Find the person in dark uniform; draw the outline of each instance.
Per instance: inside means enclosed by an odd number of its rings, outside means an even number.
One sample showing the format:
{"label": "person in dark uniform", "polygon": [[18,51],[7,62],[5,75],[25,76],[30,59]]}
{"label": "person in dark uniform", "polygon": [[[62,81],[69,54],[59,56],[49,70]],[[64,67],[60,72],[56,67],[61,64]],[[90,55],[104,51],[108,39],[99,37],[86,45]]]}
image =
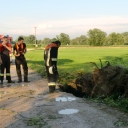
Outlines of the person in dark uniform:
{"label": "person in dark uniform", "polygon": [[16,69],[18,77],[18,83],[21,83],[22,81],[21,69],[21,65],[22,65],[24,74],[24,82],[31,82],[29,81],[28,80],[28,68],[25,56],[23,55],[27,52],[26,48],[26,44],[24,42],[24,38],[23,37],[19,37],[18,40],[18,42],[14,45],[13,50],[13,54],[15,57],[15,61]]}
{"label": "person in dark uniform", "polygon": [[0,76],[1,84],[3,84],[4,76],[4,71],[6,67],[6,80],[8,80],[8,83],[13,83],[15,82],[11,80],[10,69],[10,58],[9,53],[13,51],[12,50],[11,43],[8,43],[8,39],[5,35],[2,40],[2,43],[0,45],[0,65],[1,63],[0,68],[1,69]]}
{"label": "person in dark uniform", "polygon": [[48,80],[49,92],[51,93],[55,91],[56,83],[58,75],[57,64],[58,50],[59,46],[60,48],[61,42],[59,41],[55,41],[51,43],[46,46],[44,52],[44,59],[46,70]]}

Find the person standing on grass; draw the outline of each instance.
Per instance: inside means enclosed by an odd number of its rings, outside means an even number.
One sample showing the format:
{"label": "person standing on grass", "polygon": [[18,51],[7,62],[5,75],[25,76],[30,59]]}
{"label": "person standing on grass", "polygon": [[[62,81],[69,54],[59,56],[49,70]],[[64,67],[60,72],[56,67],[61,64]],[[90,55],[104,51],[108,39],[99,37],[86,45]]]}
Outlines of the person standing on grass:
{"label": "person standing on grass", "polygon": [[57,66],[58,49],[60,47],[61,43],[60,41],[55,41],[51,43],[46,46],[44,52],[44,59],[46,70],[48,82],[49,92],[51,93],[55,91],[56,83],[58,75]]}
{"label": "person standing on grass", "polygon": [[27,51],[26,48],[26,44],[24,42],[24,38],[23,37],[19,37],[18,40],[18,42],[14,45],[13,50],[13,54],[15,57],[15,61],[16,69],[18,77],[18,83],[21,83],[22,81],[21,69],[21,65],[22,65],[24,74],[24,82],[31,82],[29,81],[28,80],[28,68],[26,59],[24,55]]}
{"label": "person standing on grass", "polygon": [[10,58],[9,53],[13,51],[12,50],[11,43],[8,43],[8,37],[4,36],[2,40],[2,43],[0,45],[0,71],[1,69],[0,76],[1,84],[3,84],[4,76],[4,71],[6,67],[6,80],[8,80],[8,83],[12,83],[16,82],[11,80],[10,69]]}

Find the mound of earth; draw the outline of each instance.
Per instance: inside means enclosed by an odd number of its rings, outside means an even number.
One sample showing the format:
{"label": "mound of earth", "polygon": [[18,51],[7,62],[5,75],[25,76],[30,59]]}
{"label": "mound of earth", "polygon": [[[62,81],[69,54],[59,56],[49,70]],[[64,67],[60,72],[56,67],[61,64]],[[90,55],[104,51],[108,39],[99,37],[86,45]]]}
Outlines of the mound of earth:
{"label": "mound of earth", "polygon": [[120,66],[112,66],[108,61],[107,63],[103,68],[102,63],[100,60],[101,64],[101,68],[97,68],[99,67],[95,64],[97,63],[92,62],[90,62],[96,66],[96,67],[92,73],[87,73],[83,75],[78,78],[77,78],[67,85],[66,88],[64,86],[60,86],[61,90],[64,91],[72,93],[77,96],[81,97],[86,96],[86,97],[90,96],[92,97],[101,96],[101,95],[105,97],[112,95],[116,95],[126,97],[128,97],[128,69],[125,68]]}

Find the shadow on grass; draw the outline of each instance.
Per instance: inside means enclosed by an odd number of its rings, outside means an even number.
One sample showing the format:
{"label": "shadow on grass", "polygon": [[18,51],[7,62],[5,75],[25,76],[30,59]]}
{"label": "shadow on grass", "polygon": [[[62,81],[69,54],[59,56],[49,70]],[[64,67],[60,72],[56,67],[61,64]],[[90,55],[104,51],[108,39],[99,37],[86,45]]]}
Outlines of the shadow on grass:
{"label": "shadow on grass", "polygon": [[[69,59],[59,59],[58,61],[59,65],[70,63],[75,62],[73,60]],[[27,61],[28,63],[39,64],[44,65],[44,60],[39,61],[35,60],[29,60]]]}
{"label": "shadow on grass", "polygon": [[[118,65],[126,67],[128,67],[128,54],[121,56],[105,56],[94,61],[91,62],[95,62],[98,67],[101,68],[101,65],[100,60],[101,58],[102,65],[105,66],[106,66],[107,62],[108,62],[112,65]],[[87,65],[92,64],[89,62],[84,63]]]}
{"label": "shadow on grass", "polygon": [[[58,70],[64,72],[72,72],[76,70],[80,70],[83,69],[87,72],[91,72],[94,69],[95,65],[91,64],[92,63],[86,61],[86,57],[84,60],[83,58],[83,63],[79,63],[79,60],[77,63],[70,59],[58,59]],[[105,66],[107,64],[106,61],[109,61],[111,65],[121,65],[127,67],[128,67],[128,54],[126,54],[122,56],[105,56],[101,58],[96,58],[96,59],[91,61],[91,62],[95,62],[98,67],[101,68],[101,64],[99,59],[101,59],[103,66]],[[44,64],[44,60],[39,61],[35,60],[28,60],[28,65],[33,69],[39,73],[43,76],[44,76],[45,67]]]}

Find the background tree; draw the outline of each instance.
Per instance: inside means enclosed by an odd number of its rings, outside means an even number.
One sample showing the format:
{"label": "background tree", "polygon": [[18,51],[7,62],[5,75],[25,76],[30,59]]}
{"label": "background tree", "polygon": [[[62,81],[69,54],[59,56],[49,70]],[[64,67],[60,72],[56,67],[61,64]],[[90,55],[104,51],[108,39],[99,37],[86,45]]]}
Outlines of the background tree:
{"label": "background tree", "polygon": [[123,45],[124,43],[124,39],[122,34],[118,33],[116,35],[116,43],[114,44],[119,45]]}
{"label": "background tree", "polygon": [[114,45],[116,41],[116,33],[114,31],[113,33],[109,34],[107,38],[107,44],[110,45]]}
{"label": "background tree", "polygon": [[94,46],[102,46],[104,44],[105,40],[107,34],[99,29],[96,28],[92,30],[89,30],[87,34],[88,38],[88,42],[91,47],[91,45]]}
{"label": "background tree", "polygon": [[70,38],[69,35],[65,34],[66,33],[62,33],[58,36],[55,37],[59,40],[61,40],[59,41],[63,44],[61,45],[67,45],[68,44],[69,46],[70,42]]}
{"label": "background tree", "polygon": [[33,35],[28,35],[30,36],[26,37],[28,45],[29,44],[35,44],[35,36]]}
{"label": "background tree", "polygon": [[[128,32],[121,33],[117,33],[113,32],[111,33],[107,36],[106,36],[107,34],[99,29],[95,28],[94,29],[90,29],[87,33],[87,37],[86,35],[82,35],[79,37],[77,37],[71,40],[70,39],[69,35],[68,35],[64,33],[62,33],[51,40],[50,38],[45,38],[42,40],[37,40],[38,47],[43,46],[45,46],[53,40],[60,40],[63,46],[64,45],[70,44],[73,45],[90,45],[94,46],[111,45],[128,45]],[[22,37],[24,38],[24,42],[28,45],[27,46],[31,47],[35,47],[35,36],[33,35],[25,36],[21,35],[18,37]],[[14,41],[13,40],[13,45],[16,41],[17,43],[18,38]]]}
{"label": "background tree", "polygon": [[35,42],[35,36],[34,35],[24,36],[21,35],[14,41],[17,42],[19,37],[23,37],[24,38],[24,42],[27,44],[33,44],[34,46]]}
{"label": "background tree", "polygon": [[49,38],[44,38],[43,42],[42,40],[42,45],[45,46],[51,42],[51,39]]}
{"label": "background tree", "polygon": [[72,45],[86,45],[87,43],[87,37],[84,35],[79,36],[81,37],[76,37],[76,38],[71,40],[70,43]]}
{"label": "background tree", "polygon": [[124,36],[128,36],[128,32],[123,32],[122,35]]}
{"label": "background tree", "polygon": [[43,40],[37,40],[37,42],[38,46],[44,47],[43,46]]}
{"label": "background tree", "polygon": [[116,33],[114,32],[110,34],[107,36],[107,39],[106,44],[109,45],[123,45],[124,43],[124,38],[122,34]]}
{"label": "background tree", "polygon": [[77,39],[75,39],[77,38],[73,39],[70,41],[70,45],[78,45]]}
{"label": "background tree", "polygon": [[128,45],[128,32],[123,32],[125,33],[122,33],[124,40],[124,44],[127,45]]}
{"label": "background tree", "polygon": [[128,35],[126,36],[124,36],[124,44],[127,45],[128,45]]}

